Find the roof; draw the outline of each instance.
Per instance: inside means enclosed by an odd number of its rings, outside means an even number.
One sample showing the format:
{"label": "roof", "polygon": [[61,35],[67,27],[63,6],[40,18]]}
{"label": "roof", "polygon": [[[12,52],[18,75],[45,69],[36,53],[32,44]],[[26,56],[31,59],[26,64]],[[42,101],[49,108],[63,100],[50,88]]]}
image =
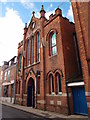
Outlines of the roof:
{"label": "roof", "polygon": [[9,62],[15,59],[17,56],[15,56],[8,61]]}
{"label": "roof", "polygon": [[83,78],[83,76],[79,74],[75,74],[77,75],[74,75],[66,79],[66,83],[71,83],[76,82],[80,82],[84,81]]}

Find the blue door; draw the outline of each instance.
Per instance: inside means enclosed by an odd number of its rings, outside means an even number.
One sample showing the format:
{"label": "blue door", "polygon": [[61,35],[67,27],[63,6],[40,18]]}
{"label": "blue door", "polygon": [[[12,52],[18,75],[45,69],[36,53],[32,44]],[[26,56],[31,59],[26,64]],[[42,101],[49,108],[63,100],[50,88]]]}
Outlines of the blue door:
{"label": "blue door", "polygon": [[80,87],[81,86],[77,87],[72,87],[73,103],[74,107],[74,113],[77,114],[81,114],[88,115],[88,111],[86,99],[84,86]]}

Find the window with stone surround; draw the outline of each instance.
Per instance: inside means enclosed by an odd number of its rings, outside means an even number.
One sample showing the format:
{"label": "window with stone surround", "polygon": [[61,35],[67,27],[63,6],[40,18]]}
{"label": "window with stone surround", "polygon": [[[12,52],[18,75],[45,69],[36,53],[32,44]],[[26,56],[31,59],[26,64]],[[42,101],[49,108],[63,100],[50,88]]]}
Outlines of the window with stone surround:
{"label": "window with stone surround", "polygon": [[50,50],[49,53],[50,51],[50,56],[53,55],[57,54],[56,42],[56,38],[55,33],[52,32],[50,36],[50,43],[49,48],[50,46]]}
{"label": "window with stone surround", "polygon": [[37,36],[37,62],[40,61],[40,35],[38,31]]}
{"label": "window with stone surround", "polygon": [[27,67],[29,64],[29,40],[28,38],[27,45]]}
{"label": "window with stone surround", "polygon": [[34,36],[32,36],[32,60],[31,61],[33,65],[34,62]]}
{"label": "window with stone surround", "polygon": [[21,66],[22,60],[22,55],[20,54],[19,66],[19,70],[21,70]]}
{"label": "window with stone surround", "polygon": [[54,92],[54,82],[53,75],[51,73],[49,76],[49,94],[53,94]]}
{"label": "window with stone surround", "polygon": [[56,91],[55,89],[56,94],[61,93],[62,92],[61,87],[61,78],[59,73],[57,72],[55,76],[55,87]]}

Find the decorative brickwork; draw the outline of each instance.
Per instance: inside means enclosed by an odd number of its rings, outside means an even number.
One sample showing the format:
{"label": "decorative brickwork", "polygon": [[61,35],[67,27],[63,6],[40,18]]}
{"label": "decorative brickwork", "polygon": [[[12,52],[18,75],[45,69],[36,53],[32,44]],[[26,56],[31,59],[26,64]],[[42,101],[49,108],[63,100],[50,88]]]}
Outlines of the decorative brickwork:
{"label": "decorative brickwork", "polygon": [[[89,23],[90,19],[89,21],[90,15],[90,2],[71,2],[73,10],[75,23],[75,26],[77,38],[79,49],[81,63],[83,76],[84,81],[85,85],[85,92],[88,93],[90,93],[90,43],[89,45],[90,41],[89,43],[90,39],[90,27]],[[87,102],[88,103],[90,103],[90,96],[89,94],[87,95],[86,93]],[[90,115],[90,107],[88,104],[88,112]]]}
{"label": "decorative brickwork", "polygon": [[[70,23],[68,19],[63,17],[61,9],[57,8],[54,15],[52,13],[50,16],[48,21],[45,17],[45,11],[42,5],[42,8],[40,12],[40,18],[36,18],[34,15],[35,14],[33,11],[33,15],[31,21],[28,27],[27,28],[27,24],[25,25],[23,42],[19,43],[18,50],[18,61],[17,70],[16,99],[16,103],[23,105],[30,106],[40,109],[53,111],[61,113],[68,114],[67,94],[66,87],[66,79],[71,76],[79,73],[80,69],[78,66],[77,56],[76,52],[75,43],[73,35],[74,32],[75,34],[75,27],[74,23],[71,22]],[[37,41],[37,34],[39,31],[40,45],[40,60],[41,61],[37,60],[37,52],[38,48]],[[22,55],[21,71],[19,68],[20,62],[20,55]],[[48,75],[52,74],[53,78],[53,82],[49,82],[50,76]],[[27,51],[29,52],[29,56],[27,56]],[[51,36],[53,33],[52,40],[51,42]],[[31,82],[33,78],[34,83],[31,83]],[[29,50],[27,49],[28,47],[28,42],[29,44]],[[38,82],[38,78],[40,79],[40,83]],[[32,57],[34,57],[33,62],[32,61]],[[34,38],[34,44],[33,42],[32,44],[33,40]],[[20,93],[18,92],[20,89]],[[29,64],[27,62],[28,60]],[[60,84],[62,85],[57,85]],[[52,92],[50,91],[53,90]],[[71,101],[72,103],[72,98]]]}

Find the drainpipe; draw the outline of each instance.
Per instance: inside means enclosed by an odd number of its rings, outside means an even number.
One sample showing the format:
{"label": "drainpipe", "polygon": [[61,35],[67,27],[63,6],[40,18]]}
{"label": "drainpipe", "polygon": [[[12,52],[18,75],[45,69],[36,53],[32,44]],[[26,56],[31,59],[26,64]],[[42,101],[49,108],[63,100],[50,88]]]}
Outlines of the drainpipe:
{"label": "drainpipe", "polygon": [[14,87],[14,105],[15,103],[15,94],[16,88],[16,84],[17,72],[17,60],[16,63],[16,67],[15,74]]}
{"label": "drainpipe", "polygon": [[71,115],[70,105],[69,101],[69,97],[68,88],[67,83],[68,85],[68,81],[66,81],[66,86],[67,98],[68,110],[68,115]]}

